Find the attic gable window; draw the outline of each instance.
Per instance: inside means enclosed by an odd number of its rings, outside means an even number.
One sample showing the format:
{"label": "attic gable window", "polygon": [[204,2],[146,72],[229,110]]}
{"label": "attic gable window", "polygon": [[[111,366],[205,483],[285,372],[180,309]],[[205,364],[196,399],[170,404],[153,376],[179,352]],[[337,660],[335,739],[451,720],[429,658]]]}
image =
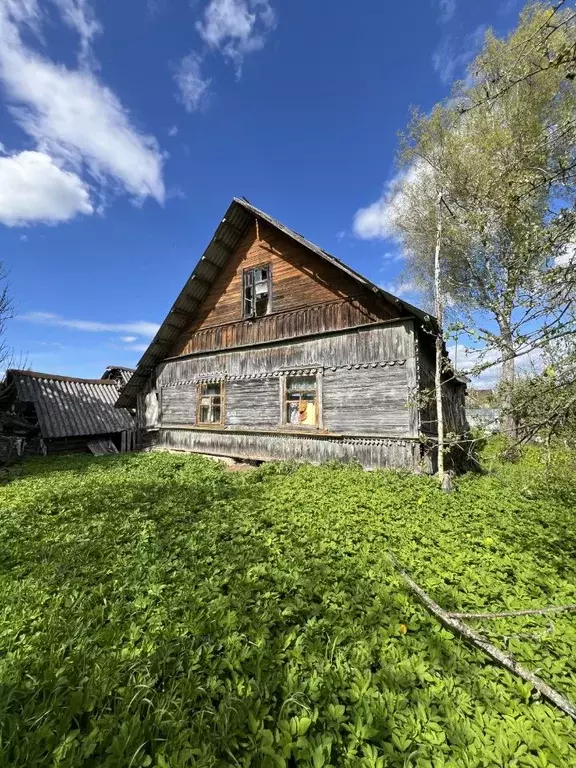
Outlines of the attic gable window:
{"label": "attic gable window", "polygon": [[271,308],[271,272],[270,265],[262,265],[257,267],[245,270],[243,274],[243,316],[247,318],[252,317],[260,317],[269,313]]}

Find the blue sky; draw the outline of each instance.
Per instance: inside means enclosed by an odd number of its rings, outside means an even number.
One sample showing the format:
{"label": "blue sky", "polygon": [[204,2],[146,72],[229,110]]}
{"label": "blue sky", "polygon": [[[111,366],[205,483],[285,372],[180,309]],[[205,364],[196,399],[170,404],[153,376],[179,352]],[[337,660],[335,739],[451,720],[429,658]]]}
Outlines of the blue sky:
{"label": "blue sky", "polygon": [[109,363],[134,366],[204,249],[232,197],[242,195],[393,292],[415,300],[402,274],[402,258],[385,231],[386,184],[393,178],[397,134],[406,124],[411,104],[426,109],[448,95],[451,81],[462,73],[488,26],[503,34],[515,24],[521,5],[513,0],[415,0],[405,3],[362,0],[352,3],[317,0],[0,0],[0,256],[9,272],[17,316],[8,326],[8,342],[32,369],[79,376],[98,377]]}

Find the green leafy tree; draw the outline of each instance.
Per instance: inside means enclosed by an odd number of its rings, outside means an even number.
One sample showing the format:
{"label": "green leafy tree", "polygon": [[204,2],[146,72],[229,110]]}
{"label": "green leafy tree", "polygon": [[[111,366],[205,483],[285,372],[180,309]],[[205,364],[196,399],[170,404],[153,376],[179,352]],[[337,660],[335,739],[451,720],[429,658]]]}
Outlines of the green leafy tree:
{"label": "green leafy tree", "polygon": [[576,39],[576,13],[536,3],[526,7],[515,30],[504,40],[488,31],[482,51],[470,66],[467,79],[455,85],[451,98],[426,114],[415,112],[402,141],[399,157],[401,172],[390,198],[390,224],[409,258],[409,269],[425,289],[433,290],[438,195],[443,198],[440,288],[458,327],[477,339],[490,363],[501,362],[503,388],[507,401],[505,428],[514,433],[516,424],[511,401],[517,357],[574,330],[574,319],[569,310],[574,300],[576,220],[576,85],[566,62],[566,51],[572,50]]}

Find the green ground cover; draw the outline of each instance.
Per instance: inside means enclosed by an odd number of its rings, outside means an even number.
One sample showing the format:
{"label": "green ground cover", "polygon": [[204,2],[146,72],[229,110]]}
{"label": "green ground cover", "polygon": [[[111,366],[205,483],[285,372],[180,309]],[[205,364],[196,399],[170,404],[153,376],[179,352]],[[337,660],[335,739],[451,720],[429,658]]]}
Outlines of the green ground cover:
{"label": "green ground cover", "polygon": [[[442,494],[432,479],[388,472],[367,473],[356,467],[269,465],[253,472],[232,473],[203,458],[163,454],[45,459],[24,464],[17,478],[0,488],[0,766],[104,766],[112,768],[207,766],[462,766],[576,766],[576,724],[551,706],[531,696],[530,688],[454,638],[418,605],[388,563],[386,552],[391,549],[419,583],[447,610],[498,610],[576,603],[576,486],[573,457],[558,455],[547,472],[537,451],[532,450],[516,465],[498,465],[496,474],[460,478],[455,494]],[[506,649],[575,702],[576,698],[576,615],[497,620],[484,625],[494,643]]]}

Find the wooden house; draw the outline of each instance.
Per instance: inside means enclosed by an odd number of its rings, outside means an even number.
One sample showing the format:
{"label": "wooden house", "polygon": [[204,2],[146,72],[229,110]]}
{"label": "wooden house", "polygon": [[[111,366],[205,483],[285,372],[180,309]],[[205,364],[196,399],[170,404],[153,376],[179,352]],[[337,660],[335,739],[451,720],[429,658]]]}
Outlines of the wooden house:
{"label": "wooden house", "polygon": [[[110,450],[128,450],[133,443],[134,419],[128,410],[115,407],[119,389],[114,378],[98,379],[83,379],[23,370],[9,369],[6,375],[0,398],[0,404],[3,412],[26,422],[31,427],[26,439],[29,449],[34,446],[33,452],[54,453],[88,452],[97,443],[108,445]],[[103,452],[96,447],[93,451]]]}
{"label": "wooden house", "polygon": [[[118,400],[119,407],[137,409],[137,423],[144,445],[255,460],[281,459],[358,461],[367,467],[433,468],[425,439],[435,437],[435,408],[423,400],[423,392],[433,384],[435,321],[428,314],[386,292],[332,256],[243,199],[233,199],[208,246]],[[446,374],[445,390],[447,429],[460,434],[465,432],[465,384]]]}

